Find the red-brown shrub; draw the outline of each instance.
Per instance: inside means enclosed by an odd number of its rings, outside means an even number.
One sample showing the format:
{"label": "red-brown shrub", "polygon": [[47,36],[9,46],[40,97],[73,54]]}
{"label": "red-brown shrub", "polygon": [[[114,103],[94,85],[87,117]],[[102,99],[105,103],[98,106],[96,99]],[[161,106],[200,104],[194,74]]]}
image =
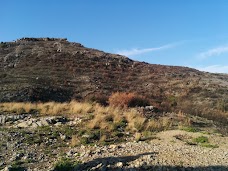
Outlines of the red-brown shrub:
{"label": "red-brown shrub", "polygon": [[114,93],[112,93],[111,97],[110,95],[108,102],[109,100],[109,105],[112,106],[125,108],[128,107],[145,106],[146,106],[150,105],[149,100],[142,96],[140,96],[134,93],[118,92]]}

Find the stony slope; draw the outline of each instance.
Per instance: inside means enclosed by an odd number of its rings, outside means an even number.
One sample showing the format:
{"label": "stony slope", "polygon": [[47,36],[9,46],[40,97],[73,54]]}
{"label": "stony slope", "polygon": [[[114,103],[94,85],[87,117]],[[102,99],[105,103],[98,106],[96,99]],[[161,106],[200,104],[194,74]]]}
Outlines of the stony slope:
{"label": "stony slope", "polygon": [[[68,101],[72,99],[82,100],[89,96],[98,95],[103,95],[107,96],[116,91],[125,91],[136,92],[141,95],[143,95],[150,99],[152,104],[159,106],[164,110],[179,110],[200,115],[204,115],[212,119],[219,119],[224,122],[227,122],[228,98],[228,74],[216,74],[201,72],[192,68],[157,65],[134,61],[123,56],[107,53],[93,49],[87,48],[78,43],[69,42],[65,39],[45,38],[23,38],[13,42],[2,42],[0,45],[0,102],[9,101]],[[219,113],[222,117],[215,118],[215,113]]]}
{"label": "stony slope", "polygon": [[[108,171],[115,170],[128,171],[155,170],[174,171],[178,170],[209,171],[226,171],[228,168],[228,137],[214,132],[218,129],[211,122],[203,120],[205,125],[199,128],[199,132],[187,132],[183,130],[169,130],[153,134],[152,138],[145,141],[135,141],[133,137],[127,137],[125,142],[103,145],[99,143],[75,146],[71,147],[71,135],[78,131],[77,126],[81,121],[80,118],[65,118],[62,116],[43,116],[38,117],[30,114],[18,115],[0,115],[1,122],[0,131],[0,171],[18,170],[23,171],[54,171],[59,171],[54,166],[65,157],[72,162],[79,162],[76,167],[68,170],[87,171]],[[203,136],[208,138],[209,145],[203,143],[194,144],[192,139]],[[63,166],[62,170],[67,170],[67,165]],[[196,121],[200,120],[199,117]],[[3,122],[3,117],[5,117]]]}

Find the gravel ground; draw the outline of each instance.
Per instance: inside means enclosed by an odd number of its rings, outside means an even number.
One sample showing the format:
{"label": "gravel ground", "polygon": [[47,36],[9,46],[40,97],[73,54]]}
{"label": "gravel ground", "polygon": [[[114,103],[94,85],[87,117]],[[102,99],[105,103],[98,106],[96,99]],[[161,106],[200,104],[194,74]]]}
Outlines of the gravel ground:
{"label": "gravel ground", "polygon": [[79,148],[71,149],[70,154],[74,155],[81,154],[77,158],[84,162],[80,168],[86,170],[90,168],[92,170],[106,170],[113,170],[117,169],[128,170],[148,170],[152,169],[159,170],[161,169],[166,170],[176,170],[180,169],[185,170],[228,170],[228,137],[223,137],[216,135],[206,135],[209,139],[210,142],[217,142],[217,148],[212,148],[204,147],[200,145],[190,145],[186,143],[184,139],[180,140],[174,137],[181,135],[185,137],[192,137],[205,136],[205,134],[199,133],[191,133],[183,131],[176,130],[162,132],[157,134],[157,138],[152,140],[149,142],[130,142],[124,143],[117,145],[113,145],[100,147],[94,146],[96,147],[87,148],[83,146]]}
{"label": "gravel ground", "polygon": [[[72,125],[76,125],[81,121],[77,119],[68,121],[63,117],[50,117],[34,118],[29,115],[21,117],[15,116],[5,117],[1,119],[2,125],[0,128],[0,171],[18,170],[33,171],[49,171],[53,170],[54,166],[62,157],[70,159],[72,161],[79,161],[79,164],[72,169],[80,171],[95,170],[99,171],[120,170],[130,171],[145,170],[193,170],[197,171],[205,170],[212,171],[216,170],[221,171],[228,171],[228,137],[217,133],[201,132],[189,132],[182,130],[170,130],[158,133],[145,141],[135,141],[129,138],[129,141],[116,144],[106,145],[91,144],[89,145],[82,145],[75,147],[70,147],[70,140],[66,133]],[[203,137],[205,142],[200,143],[195,140],[200,137]]]}

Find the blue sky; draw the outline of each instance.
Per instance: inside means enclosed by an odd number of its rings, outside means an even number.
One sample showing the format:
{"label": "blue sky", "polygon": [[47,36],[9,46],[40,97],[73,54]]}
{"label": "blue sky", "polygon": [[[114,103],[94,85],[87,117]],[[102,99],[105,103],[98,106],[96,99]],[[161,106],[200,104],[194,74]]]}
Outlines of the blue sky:
{"label": "blue sky", "polygon": [[206,71],[213,72],[228,73],[228,0],[19,0],[0,0],[0,7],[1,12],[0,19],[0,41],[11,41],[23,37],[57,37],[66,38],[70,41],[82,43],[84,46],[99,49],[108,52],[122,54],[134,60],[143,61],[150,63],[191,67]]}

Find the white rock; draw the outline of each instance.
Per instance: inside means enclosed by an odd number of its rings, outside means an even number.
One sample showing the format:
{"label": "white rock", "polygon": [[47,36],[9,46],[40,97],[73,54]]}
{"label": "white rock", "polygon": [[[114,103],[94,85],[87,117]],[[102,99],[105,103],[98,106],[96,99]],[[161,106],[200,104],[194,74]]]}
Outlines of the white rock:
{"label": "white rock", "polygon": [[63,141],[64,140],[66,139],[66,135],[60,133],[60,137]]}
{"label": "white rock", "polygon": [[123,167],[123,163],[121,162],[120,162],[116,163],[117,168],[118,167],[122,167],[121,168]]}
{"label": "white rock", "polygon": [[58,122],[54,125],[57,126],[61,126],[62,124],[62,122]]}
{"label": "white rock", "polygon": [[22,122],[17,125],[17,126],[21,128],[24,128],[29,127],[28,123],[26,122]]}

